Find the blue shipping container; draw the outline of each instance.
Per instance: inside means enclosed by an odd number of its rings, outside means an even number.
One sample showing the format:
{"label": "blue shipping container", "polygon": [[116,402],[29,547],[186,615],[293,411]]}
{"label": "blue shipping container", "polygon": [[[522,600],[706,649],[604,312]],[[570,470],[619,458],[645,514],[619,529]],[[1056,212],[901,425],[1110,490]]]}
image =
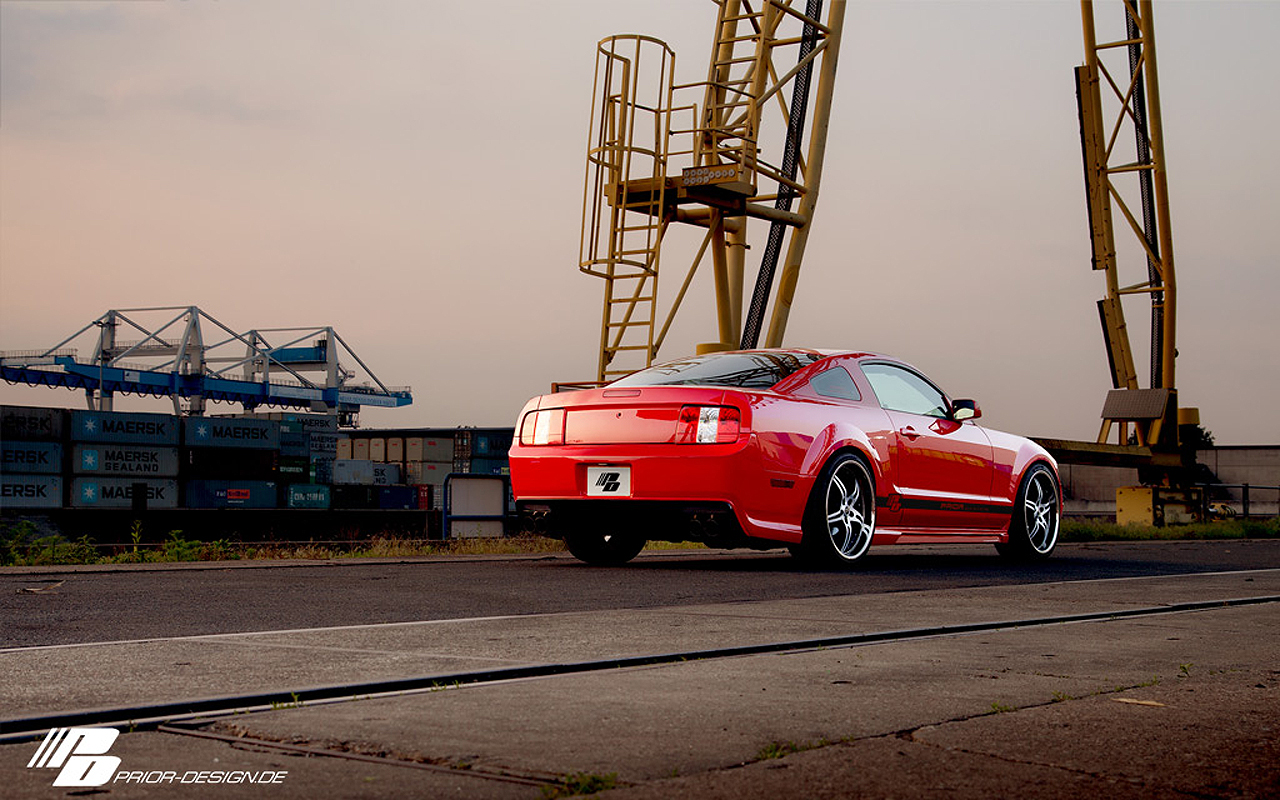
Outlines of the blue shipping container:
{"label": "blue shipping container", "polygon": [[269,420],[262,420],[227,418],[188,418],[185,422],[184,434],[187,447],[216,447],[279,450],[280,445],[280,432],[279,423]]}
{"label": "blue shipping container", "polygon": [[72,411],[72,441],[168,445],[178,445],[178,418],[170,415],[87,411]]}
{"label": "blue shipping container", "polygon": [[27,441],[61,441],[64,437],[68,410],[62,409],[15,406],[0,406],[0,440]]}
{"label": "blue shipping container", "polygon": [[308,457],[310,453],[310,435],[302,432],[289,432],[282,429],[280,436],[280,452],[282,456],[292,456]]}
{"label": "blue shipping container", "polygon": [[210,480],[193,480],[186,483],[186,507],[191,508],[276,508],[278,503],[276,483],[265,481],[232,480],[228,481]]}
{"label": "blue shipping container", "polygon": [[506,458],[472,458],[470,464],[470,474],[497,475],[510,475],[509,462]]}
{"label": "blue shipping container", "polygon": [[80,508],[131,508],[133,504],[132,488],[135,483],[145,484],[148,508],[176,508],[178,504],[178,486],[176,480],[97,477],[81,477],[73,479],[70,500],[71,507]]}
{"label": "blue shipping container", "polygon": [[85,475],[102,475],[140,477],[177,477],[179,465],[177,448],[105,444],[76,444],[73,449],[71,468],[74,473]]}
{"label": "blue shipping container", "polygon": [[311,484],[294,484],[287,487],[287,504],[288,508],[307,509],[329,509],[331,501],[330,488],[327,486]]}
{"label": "blue shipping container", "polygon": [[10,441],[6,439],[0,443],[0,472],[7,474],[59,474],[62,470],[62,445],[52,442],[30,442]]}
{"label": "blue shipping container", "polygon": [[379,502],[379,508],[384,510],[401,509],[417,509],[419,505],[419,491],[417,487],[405,486],[386,486],[378,488]]}
{"label": "blue shipping container", "polygon": [[513,438],[513,432],[473,432],[471,437],[472,447],[471,455],[489,458],[498,458],[505,457],[512,446]]}
{"label": "blue shipping container", "polygon": [[21,508],[58,508],[62,506],[63,485],[61,476],[45,475],[28,475],[2,474],[0,478],[0,509]]}

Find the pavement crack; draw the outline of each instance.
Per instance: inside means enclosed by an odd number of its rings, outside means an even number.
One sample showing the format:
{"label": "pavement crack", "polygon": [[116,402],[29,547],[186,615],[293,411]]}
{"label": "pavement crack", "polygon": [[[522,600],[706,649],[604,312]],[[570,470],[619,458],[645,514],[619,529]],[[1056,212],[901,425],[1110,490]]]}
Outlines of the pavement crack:
{"label": "pavement crack", "polygon": [[416,752],[405,752],[365,742],[336,740],[313,741],[302,737],[275,737],[232,723],[219,722],[199,728],[180,725],[162,725],[157,728],[158,732],[221,741],[234,748],[255,748],[273,750],[300,756],[338,758],[528,786],[546,787],[559,784],[563,778],[559,774],[510,769],[499,765],[479,764],[467,759],[451,759],[429,756]]}

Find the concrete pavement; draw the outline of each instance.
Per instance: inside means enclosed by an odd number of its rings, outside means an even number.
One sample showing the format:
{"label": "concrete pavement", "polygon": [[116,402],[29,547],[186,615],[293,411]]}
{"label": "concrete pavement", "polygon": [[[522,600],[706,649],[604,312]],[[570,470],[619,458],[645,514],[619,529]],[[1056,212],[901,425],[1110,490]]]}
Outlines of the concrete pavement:
{"label": "concrete pavement", "polygon": [[[458,688],[224,718],[202,728],[213,735],[242,737],[236,745],[174,733],[125,733],[111,750],[123,770],[285,769],[283,784],[186,787],[113,783],[101,788],[118,797],[337,797],[435,796],[537,798],[551,782],[576,773],[614,782],[620,797],[1071,797],[1097,792],[1119,797],[1280,797],[1280,612],[1266,605],[664,665]],[[228,636],[4,652],[6,718],[52,710],[266,687],[454,670],[461,665],[535,663],[977,621],[1280,594],[1280,570],[720,604]],[[0,746],[0,773],[15,798],[60,797],[49,770],[25,769],[36,743]],[[332,753],[305,756],[269,748],[276,741]]]}

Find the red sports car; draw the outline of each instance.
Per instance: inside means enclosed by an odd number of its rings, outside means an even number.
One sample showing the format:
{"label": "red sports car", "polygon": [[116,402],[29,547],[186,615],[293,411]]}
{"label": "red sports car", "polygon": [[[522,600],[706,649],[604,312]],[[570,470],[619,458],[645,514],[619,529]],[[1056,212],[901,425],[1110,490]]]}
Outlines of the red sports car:
{"label": "red sports car", "polygon": [[575,557],[592,564],[620,564],[636,556],[647,540],[698,541],[720,547],[790,548],[793,554],[822,565],[845,565],[859,560],[873,543],[987,542],[1009,557],[1048,558],[1058,537],[1061,492],[1056,463],[1046,451],[1026,438],[986,429],[971,422],[982,415],[976,401],[950,398],[919,371],[899,360],[869,353],[778,349],[718,353],[676,360],[636,372],[599,389],[543,395],[528,402],[518,421],[518,434],[510,452],[511,480],[520,515],[529,528],[563,539]]}

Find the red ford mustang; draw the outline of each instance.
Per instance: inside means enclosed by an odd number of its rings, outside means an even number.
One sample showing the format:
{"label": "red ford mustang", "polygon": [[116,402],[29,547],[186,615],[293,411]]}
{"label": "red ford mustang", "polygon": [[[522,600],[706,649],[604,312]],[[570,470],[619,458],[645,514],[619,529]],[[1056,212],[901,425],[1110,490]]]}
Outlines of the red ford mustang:
{"label": "red ford mustang", "polygon": [[982,414],[974,400],[951,399],[920,372],[898,360],[868,353],[782,349],[715,353],[656,365],[594,390],[534,397],[522,411],[510,457],[512,486],[523,521],[535,530],[564,540],[572,554],[591,564],[621,564],[636,556],[647,540],[698,541],[720,547],[790,548],[793,554],[820,565],[843,565],[859,560],[873,543],[987,542],[1008,556],[1041,559],[1053,552],[1058,534],[1062,490],[1052,456],[1029,439],[980,427],[971,421]]}

